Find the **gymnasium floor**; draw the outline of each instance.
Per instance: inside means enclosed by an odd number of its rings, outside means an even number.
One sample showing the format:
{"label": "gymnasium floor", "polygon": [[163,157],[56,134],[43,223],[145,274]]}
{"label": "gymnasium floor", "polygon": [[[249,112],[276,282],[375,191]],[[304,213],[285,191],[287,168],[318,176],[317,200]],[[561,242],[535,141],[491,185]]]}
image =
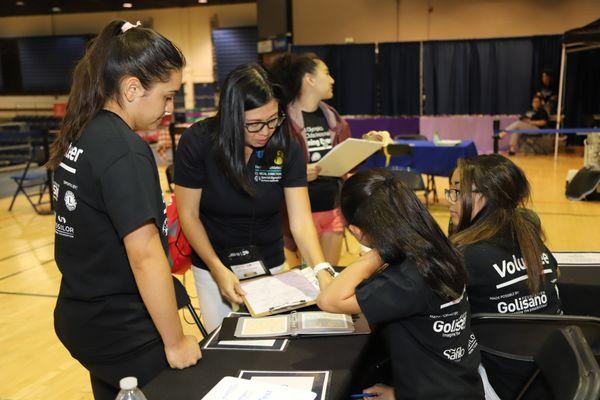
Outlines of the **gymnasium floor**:
{"label": "gymnasium floor", "polygon": [[[60,276],[53,258],[53,217],[36,215],[22,196],[11,213],[6,212],[10,198],[0,199],[0,321],[0,400],[77,400],[92,399],[88,376],[83,367],[73,360],[57,339],[53,331],[52,314],[60,280]],[[548,247],[552,250],[600,250],[600,203],[570,202],[564,196],[565,178],[568,170],[582,168],[582,157],[574,155],[561,155],[556,166],[551,156],[513,157],[514,161],[524,169],[532,185],[533,193],[531,206],[540,216],[548,238]],[[447,187],[447,180],[439,177],[437,181],[440,203],[429,208],[444,230],[448,223],[449,216],[442,190]],[[349,249],[344,248],[341,264],[346,264],[356,258],[358,253],[357,243],[348,235]],[[190,272],[186,277],[186,285],[190,294],[195,295]],[[197,328],[184,322],[186,332],[199,336]]]}

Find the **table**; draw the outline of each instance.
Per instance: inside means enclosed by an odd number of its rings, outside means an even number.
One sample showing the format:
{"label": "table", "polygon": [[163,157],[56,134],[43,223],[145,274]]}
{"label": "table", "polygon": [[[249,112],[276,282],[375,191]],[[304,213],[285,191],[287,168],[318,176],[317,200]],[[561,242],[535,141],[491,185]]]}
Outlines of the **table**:
{"label": "table", "polygon": [[[600,262],[589,264],[563,264],[559,261],[558,265],[560,270],[560,275],[558,284],[563,310],[565,314],[578,315],[588,315],[600,318]],[[562,252],[553,252],[554,256]],[[599,254],[600,252],[586,252],[591,253]],[[578,253],[576,252],[563,252],[566,253]]]}
{"label": "table", "polygon": [[[503,129],[511,123],[519,119],[517,115],[494,116],[474,115],[457,115],[453,116],[424,116],[420,118],[420,133],[431,140],[437,131],[442,139],[450,139],[473,140],[479,152],[483,154],[491,153],[493,150],[493,128],[494,120],[498,120],[500,125],[500,129]],[[500,141],[501,149],[508,149],[509,138],[505,138]]]}
{"label": "table", "polygon": [[357,335],[353,336],[339,336],[291,339],[284,352],[216,350],[203,350],[203,357],[196,366],[182,370],[165,370],[142,389],[148,400],[199,400],[225,376],[238,376],[240,370],[296,370],[300,371],[331,370],[327,400],[348,399],[351,392],[355,389],[360,377],[360,369],[370,351],[371,335]]}
{"label": "table", "polygon": [[[399,140],[394,143],[403,144],[408,144],[412,149],[412,156],[392,158],[390,166],[408,167],[420,173],[428,175],[449,177],[454,169],[459,158],[470,158],[478,155],[477,149],[473,141],[463,141],[459,144],[455,146],[435,146],[431,141],[403,140]],[[376,153],[368,159],[362,164],[361,168],[385,167],[385,157],[380,153]]]}

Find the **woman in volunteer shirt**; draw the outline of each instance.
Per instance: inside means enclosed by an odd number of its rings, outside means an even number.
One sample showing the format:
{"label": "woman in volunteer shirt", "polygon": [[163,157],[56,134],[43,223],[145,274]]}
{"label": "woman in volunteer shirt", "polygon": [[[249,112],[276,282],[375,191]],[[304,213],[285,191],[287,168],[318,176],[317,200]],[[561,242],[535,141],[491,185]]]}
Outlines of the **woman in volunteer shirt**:
{"label": "woman in volunteer shirt", "polygon": [[[509,159],[497,154],[479,156],[471,159],[460,159],[451,179],[451,188],[445,192],[449,202],[452,225],[451,240],[463,252],[469,276],[467,291],[473,313],[538,313],[553,314],[562,313],[557,284],[558,270],[556,260],[544,244],[542,231],[539,219],[533,211],[523,208],[530,197],[530,187],[524,172]],[[496,392],[502,399],[514,398],[533,372],[533,364],[509,361],[484,353],[482,357],[490,382]]]}
{"label": "woman in volunteer shirt", "polygon": [[54,316],[57,335],[70,353],[90,371],[93,392],[96,399],[114,399],[119,389],[119,379],[135,375],[142,386],[167,367],[182,368],[195,364],[201,355],[197,339],[183,334],[178,314],[170,268],[165,253],[167,244],[166,219],[156,165],[150,147],[133,131],[137,129],[155,129],[165,112],[172,110],[174,95],[180,87],[184,57],[176,46],[156,32],[121,20],[109,23],[93,42],[75,69],[66,115],[48,164],[54,171],[53,192],[56,214],[55,259],[62,274],[62,279]]}
{"label": "woman in volunteer shirt", "polygon": [[232,310],[231,303],[242,303],[243,292],[238,279],[265,273],[265,268],[275,272],[284,264],[281,209],[285,205],[290,218],[292,232],[304,256],[311,265],[329,266],[324,260],[312,219],[306,186],[306,169],[299,144],[290,139],[283,123],[284,117],[274,96],[273,89],[265,71],[259,65],[250,64],[236,67],[223,82],[217,117],[196,123],[184,133],[179,143],[175,164],[175,191],[182,228],[194,251],[192,257],[193,269],[199,302],[208,330],[215,329]]}
{"label": "woman in volunteer shirt", "polygon": [[324,272],[318,275],[322,289],[317,303],[323,311],[342,313],[363,313],[370,324],[378,326],[388,348],[392,366],[393,387],[380,384],[364,390],[383,399],[431,399],[435,398],[480,399],[484,396],[477,369],[480,360],[477,342],[470,329],[470,310],[464,291],[468,278],[460,254],[450,243],[427,210],[410,190],[406,187],[388,170],[373,169],[359,172],[345,182],[341,192],[340,205],[349,229],[362,244],[374,249],[348,267],[334,279],[326,278]]}
{"label": "woman in volunteer shirt", "polygon": [[[300,143],[307,165],[308,186],[312,215],[326,260],[333,265],[338,264],[343,238],[344,226],[339,208],[336,204],[341,179],[333,177],[318,177],[319,171],[315,164],[340,142],[350,137],[350,130],[346,121],[330,106],[322,101],[333,98],[332,86],[334,82],[325,63],[313,55],[308,54],[298,55],[289,53],[278,58],[270,70],[282,93],[281,94],[287,110],[288,124],[292,136]],[[293,240],[286,243],[289,249],[294,250]]]}

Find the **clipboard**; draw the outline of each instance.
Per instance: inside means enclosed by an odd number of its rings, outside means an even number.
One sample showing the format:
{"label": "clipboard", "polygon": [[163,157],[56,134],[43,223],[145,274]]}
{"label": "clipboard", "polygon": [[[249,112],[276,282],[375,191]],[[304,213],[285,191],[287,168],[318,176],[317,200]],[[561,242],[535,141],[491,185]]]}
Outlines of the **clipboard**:
{"label": "clipboard", "polygon": [[260,317],[273,315],[306,307],[316,304],[316,300],[319,293],[319,288],[318,283],[312,269],[308,268],[304,270],[293,269],[287,272],[279,274],[259,277],[239,282],[246,293],[243,297],[244,303],[252,317]]}
{"label": "clipboard", "polygon": [[379,150],[384,147],[384,143],[378,141],[350,138],[340,143],[331,150],[320,160],[316,164],[320,169],[319,176],[341,177],[350,171],[370,156]]}

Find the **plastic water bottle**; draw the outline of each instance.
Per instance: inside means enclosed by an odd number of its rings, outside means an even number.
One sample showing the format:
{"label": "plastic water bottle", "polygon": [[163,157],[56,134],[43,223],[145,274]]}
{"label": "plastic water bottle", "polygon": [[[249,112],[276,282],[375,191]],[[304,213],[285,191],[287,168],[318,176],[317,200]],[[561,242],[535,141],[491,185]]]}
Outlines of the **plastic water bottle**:
{"label": "plastic water bottle", "polygon": [[127,377],[121,379],[119,383],[121,389],[117,396],[115,400],[148,400],[137,386],[138,382],[136,377]]}

